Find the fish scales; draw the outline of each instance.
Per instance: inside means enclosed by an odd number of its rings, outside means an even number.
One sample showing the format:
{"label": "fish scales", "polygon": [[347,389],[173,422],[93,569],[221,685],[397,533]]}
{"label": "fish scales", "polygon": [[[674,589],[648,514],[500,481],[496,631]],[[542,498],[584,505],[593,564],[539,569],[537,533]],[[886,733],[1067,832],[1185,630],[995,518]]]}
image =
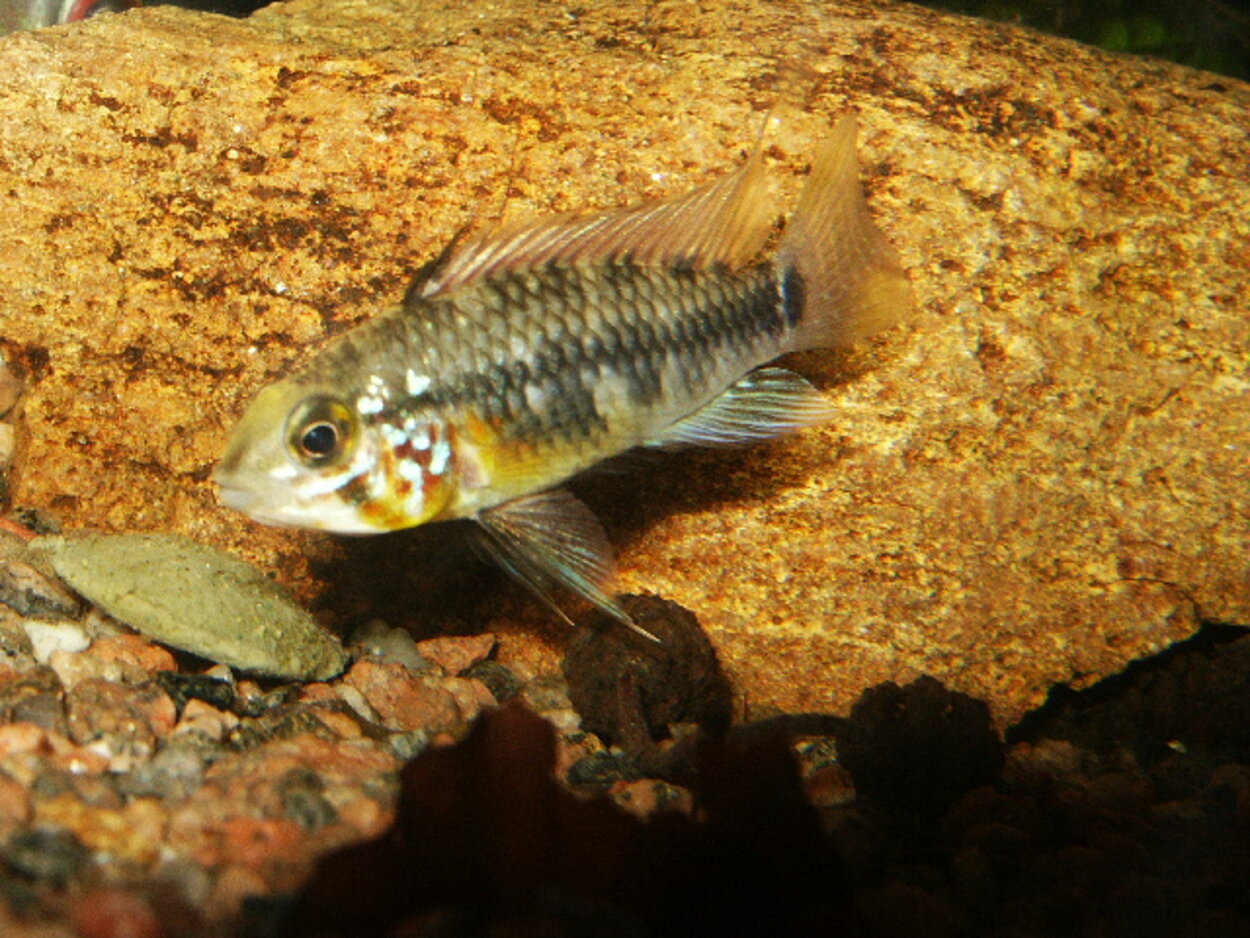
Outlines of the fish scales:
{"label": "fish scales", "polygon": [[858,184],[854,120],[839,121],[817,159],[774,258],[757,258],[774,225],[759,146],[738,171],[678,199],[584,216],[560,216],[499,230],[461,246],[410,289],[404,303],[336,340],[301,371],[262,390],[240,422],[215,474],[225,503],[266,522],[361,534],[463,517],[476,520],[485,548],[559,613],[552,587],[564,587],[630,625],[629,616],[606,591],[613,569],[610,547],[594,516],[560,486],[567,478],[636,446],[737,445],[776,437],[830,419],[833,405],[801,377],[768,363],[788,351],[844,344],[893,325],[912,308],[912,291],[892,248],[872,222]]}
{"label": "fish scales", "polygon": [[[431,386],[416,398],[398,400],[394,407],[437,408],[451,417],[467,407],[494,423],[504,438],[534,444],[583,441],[606,435],[617,445],[639,445],[672,421],[720,393],[719,376],[739,377],[762,358],[772,358],[782,349],[787,328],[777,279],[768,264],[740,276],[717,272],[647,269],[624,264],[595,268],[546,268],[489,282],[454,297],[418,300],[398,314],[415,332],[390,348],[401,366],[383,369],[396,376],[412,366],[431,376]],[[605,379],[622,379],[622,393],[611,399],[597,393]]]}

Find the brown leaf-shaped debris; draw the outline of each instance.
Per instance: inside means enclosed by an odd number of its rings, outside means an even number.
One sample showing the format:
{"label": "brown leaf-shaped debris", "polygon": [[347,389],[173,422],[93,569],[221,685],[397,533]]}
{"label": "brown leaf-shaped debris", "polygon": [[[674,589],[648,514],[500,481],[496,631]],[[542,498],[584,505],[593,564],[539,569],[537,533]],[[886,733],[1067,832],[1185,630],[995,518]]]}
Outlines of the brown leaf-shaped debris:
{"label": "brown leaf-shaped debris", "polygon": [[571,639],[563,668],[569,687],[570,698],[581,717],[582,728],[635,749],[639,743],[667,736],[670,723],[697,722],[715,733],[725,730],[731,715],[731,691],[713,647],[692,612],[657,596],[625,595],[619,600],[636,624],[659,640],[651,641],[597,612]]}

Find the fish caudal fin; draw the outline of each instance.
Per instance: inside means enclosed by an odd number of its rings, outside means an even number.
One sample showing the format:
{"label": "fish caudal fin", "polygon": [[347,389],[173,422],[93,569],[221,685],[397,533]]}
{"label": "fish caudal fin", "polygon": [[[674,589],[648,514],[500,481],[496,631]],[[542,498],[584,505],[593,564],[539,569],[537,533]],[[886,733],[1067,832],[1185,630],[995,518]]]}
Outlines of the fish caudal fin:
{"label": "fish caudal fin", "polygon": [[603,588],[614,576],[615,570],[610,546],[599,522],[587,507],[565,490],[553,489],[515,499],[482,512],[476,517],[484,535],[480,543],[497,563],[526,586],[564,620],[571,623],[552,595],[554,587],[560,586],[578,595],[613,618],[649,639],[658,641],[653,635],[637,625],[623,608]]}
{"label": "fish caudal fin", "polygon": [[790,350],[836,346],[852,342],[893,326],[910,312],[914,304],[913,291],[895,252],[871,218],[858,178],[855,119],[847,115],[838,121],[816,159],[776,256],[788,303],[796,303],[800,311],[797,331]]}

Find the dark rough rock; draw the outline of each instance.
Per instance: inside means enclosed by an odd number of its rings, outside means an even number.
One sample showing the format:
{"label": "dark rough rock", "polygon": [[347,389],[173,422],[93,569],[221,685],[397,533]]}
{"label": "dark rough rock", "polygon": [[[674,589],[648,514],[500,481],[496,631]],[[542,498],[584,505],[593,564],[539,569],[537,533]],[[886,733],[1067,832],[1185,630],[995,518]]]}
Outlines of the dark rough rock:
{"label": "dark rough rock", "polygon": [[154,679],[172,699],[180,713],[189,700],[200,700],[222,710],[234,710],[238,704],[238,694],[235,686],[228,681],[201,674],[187,674],[169,671],[162,671],[155,674]]}
{"label": "dark rough rock", "polygon": [[75,836],[67,831],[48,828],[42,828],[15,835],[0,848],[0,859],[14,871],[28,877],[62,885],[68,883],[90,860],[89,852]]}
{"label": "dark rough rock", "polygon": [[82,603],[51,574],[50,570],[40,569],[36,558],[26,546],[16,538],[0,534],[0,601],[23,616],[56,619],[77,619],[82,611]]}
{"label": "dark rough rock", "polygon": [[911,324],[860,348],[808,356],[798,363],[840,407],[837,421],[788,441],[743,452],[691,454],[585,486],[621,551],[622,588],[657,592],[698,613],[733,680],[755,705],[845,712],[864,687],[928,675],[990,702],[1000,729],[1040,702],[1054,682],[1092,682],[1193,632],[1199,619],[1250,621],[1245,471],[1250,219],[1247,84],[992,24],[868,0],[776,4],[611,2],[475,4],[437,0],[291,0],[240,21],[160,7],[0,40],[0,352],[25,383],[11,496],[80,528],[181,532],[236,551],[311,599],[421,630],[488,630],[501,635],[500,661],[550,670],[562,634],[543,612],[470,564],[433,564],[438,538],[399,536],[372,547],[258,527],[219,507],[208,474],[247,398],[332,336],[402,298],[410,275],[466,226],[480,231],[505,205],[508,217],[601,207],[683,191],[737,163],[776,96],[778,63],[798,58],[812,70],[812,91],[767,151],[783,199],[790,200],[836,113],[858,111],[869,205],[910,269],[921,307]]}
{"label": "dark rough rock", "polygon": [[713,647],[692,612],[656,596],[622,596],[622,605],[638,625],[659,640],[654,642],[597,613],[571,639],[563,666],[571,701],[581,717],[583,728],[611,741],[657,739],[667,736],[670,724],[689,722],[701,724],[714,734],[728,727],[732,704],[731,691]]}
{"label": "dark rough rock", "polygon": [[499,662],[488,660],[477,663],[464,672],[464,676],[478,680],[488,688],[498,703],[505,703],[518,694],[523,684],[513,671]]}
{"label": "dark rough rock", "polygon": [[1198,635],[1153,658],[1132,664],[1126,671],[1083,693],[1058,689],[1046,707],[1030,715],[1012,734],[1020,737],[1043,736],[1069,740],[1083,748],[1105,754],[1127,747],[1140,762],[1151,763],[1182,750],[1210,752],[1221,758],[1250,764],[1250,636],[1243,627],[1208,625]]}
{"label": "dark rough rock", "polygon": [[929,817],[938,816],[973,788],[993,783],[1004,762],[1003,746],[992,726],[986,703],[948,690],[933,678],[923,677],[904,687],[889,683],[869,689],[853,707],[849,718],[838,736],[838,758],[850,773],[857,793],[872,803],[881,803],[896,811],[913,811]]}

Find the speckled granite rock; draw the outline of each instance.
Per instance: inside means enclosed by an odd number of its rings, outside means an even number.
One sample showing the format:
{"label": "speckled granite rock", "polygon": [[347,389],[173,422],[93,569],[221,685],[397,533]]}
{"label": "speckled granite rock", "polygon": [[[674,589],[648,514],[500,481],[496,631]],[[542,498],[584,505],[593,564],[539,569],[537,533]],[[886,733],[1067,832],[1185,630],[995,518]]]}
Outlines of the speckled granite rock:
{"label": "speckled granite rock", "polygon": [[56,512],[71,526],[180,531],[245,554],[312,597],[357,608],[380,596],[419,624],[491,625],[514,662],[549,664],[561,635],[515,593],[461,588],[484,573],[428,574],[397,599],[396,577],[427,539],[397,537],[366,546],[262,529],[217,507],[207,475],[244,400],[321,341],[400,297],[409,271],[436,253],[458,229],[497,216],[610,205],[687,188],[732,165],[757,131],[778,59],[802,55],[821,74],[806,113],[787,124],[770,153],[789,196],[832,115],[857,109],[871,206],[911,270],[922,306],[914,323],[863,349],[807,357],[802,364],[843,407],[835,425],[755,451],[686,456],[630,477],[597,480],[587,493],[621,547],[625,588],[656,591],[697,611],[749,701],[793,708],[845,708],[865,686],[927,673],[990,702],[1003,720],[1039,701],[1052,681],[1088,681],[1190,632],[1197,617],[1250,621],[1247,334],[1250,165],[1243,139],[1250,88],[1235,81],[903,6],[828,4],[669,3],[493,4],[296,0],[239,22],[159,7],[0,42],[0,350],[29,377],[13,499]]}

